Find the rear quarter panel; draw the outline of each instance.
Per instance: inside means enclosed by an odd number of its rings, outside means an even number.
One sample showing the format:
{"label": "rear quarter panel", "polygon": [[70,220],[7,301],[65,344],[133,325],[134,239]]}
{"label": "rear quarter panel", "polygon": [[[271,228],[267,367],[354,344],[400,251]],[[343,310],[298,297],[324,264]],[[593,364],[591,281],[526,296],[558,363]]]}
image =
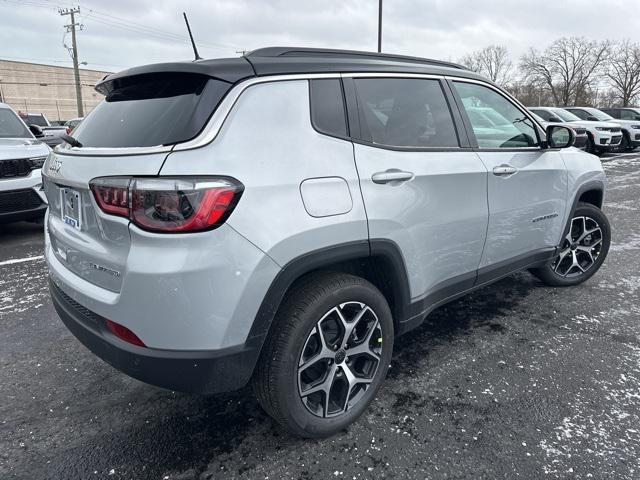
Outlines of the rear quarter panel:
{"label": "rear quarter panel", "polygon": [[[237,100],[213,142],[201,148],[171,152],[161,171],[161,175],[224,175],[234,177],[244,184],[245,190],[239,203],[227,222],[233,228],[267,254],[281,267],[301,255],[329,246],[368,239],[366,219],[351,142],[317,133],[311,124],[309,106],[309,86],[307,80],[288,80],[261,83],[248,87]],[[336,199],[329,187],[326,192],[321,210],[327,212],[335,211],[334,215],[312,216],[306,208],[300,191],[304,180],[324,178],[343,179],[348,187],[352,204],[349,208],[345,208],[344,198]],[[313,198],[317,203],[319,193],[315,189]]]}

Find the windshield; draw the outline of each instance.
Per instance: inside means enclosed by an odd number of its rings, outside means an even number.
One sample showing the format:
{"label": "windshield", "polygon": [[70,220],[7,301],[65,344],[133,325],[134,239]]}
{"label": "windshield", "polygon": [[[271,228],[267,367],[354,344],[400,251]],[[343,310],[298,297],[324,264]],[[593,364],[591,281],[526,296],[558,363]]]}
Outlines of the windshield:
{"label": "windshield", "polygon": [[564,121],[570,122],[575,121],[580,121],[581,119],[579,117],[568,111],[560,108],[552,108],[551,111],[557,116]]}
{"label": "windshield", "polygon": [[599,110],[595,109],[591,109],[587,111],[589,112],[589,114],[596,118],[600,121],[608,121],[613,120],[615,119],[611,116]]}
{"label": "windshield", "polygon": [[105,148],[146,147],[174,144],[192,139],[201,131],[222,98],[231,87],[229,83],[201,75],[180,73],[150,74],[116,79],[101,86],[101,92],[106,94],[106,98],[80,124],[74,131],[73,135],[84,147]]}
{"label": "windshield", "polygon": [[2,107],[0,110],[0,138],[33,138],[31,134],[24,124],[13,111]]}

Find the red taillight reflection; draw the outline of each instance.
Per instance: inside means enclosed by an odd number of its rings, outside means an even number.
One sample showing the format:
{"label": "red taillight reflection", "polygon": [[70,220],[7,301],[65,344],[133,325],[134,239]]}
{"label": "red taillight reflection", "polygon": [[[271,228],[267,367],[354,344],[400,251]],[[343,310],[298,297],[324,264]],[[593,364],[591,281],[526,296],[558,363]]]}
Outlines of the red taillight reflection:
{"label": "red taillight reflection", "polygon": [[146,346],[138,336],[126,327],[110,320],[106,320],[106,323],[110,331],[119,338],[124,341],[137,346],[146,347]]}
{"label": "red taillight reflection", "polygon": [[69,135],[71,134],[72,130],[72,128],[68,126],[66,128],[66,134]]}
{"label": "red taillight reflection", "polygon": [[233,210],[243,192],[243,186],[235,180],[224,178],[193,179],[188,177],[178,178],[161,177],[151,178],[136,178],[105,177],[92,180],[90,186],[99,207],[106,213],[128,217],[136,225],[143,229],[158,232],[194,232],[215,228],[224,222]]}

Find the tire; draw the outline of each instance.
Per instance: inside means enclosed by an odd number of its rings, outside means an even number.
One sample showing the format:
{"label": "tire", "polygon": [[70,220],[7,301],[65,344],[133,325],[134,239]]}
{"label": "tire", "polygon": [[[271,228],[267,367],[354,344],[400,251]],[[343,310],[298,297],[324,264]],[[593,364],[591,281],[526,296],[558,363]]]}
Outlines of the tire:
{"label": "tire", "polygon": [[622,140],[618,149],[620,152],[624,152],[631,151],[632,149],[629,135],[623,134],[623,136]]}
{"label": "tire", "polygon": [[[354,422],[365,410],[375,396],[388,370],[393,349],[394,329],[391,312],[384,296],[375,286],[360,277],[339,273],[317,273],[303,278],[290,289],[277,313],[269,335],[262,350],[253,380],[253,389],[263,409],[289,432],[295,435],[308,438],[320,438],[335,434]],[[344,347],[345,327],[353,325],[353,331]],[[327,385],[330,402],[326,402],[326,389]],[[347,322],[340,321],[338,310]],[[325,389],[309,394],[324,385]],[[319,327],[323,329],[321,339]],[[378,360],[373,359],[377,352]]]}
{"label": "tire", "polygon": [[573,286],[584,282],[593,276],[598,270],[604,261],[608,253],[611,239],[611,231],[609,222],[606,216],[600,209],[593,205],[580,202],[572,216],[569,234],[563,240],[560,252],[556,258],[543,267],[529,270],[544,283],[551,286]]}
{"label": "tire", "polygon": [[596,149],[595,143],[592,135],[589,134],[588,136],[586,148],[587,153],[594,154],[594,155],[598,153]]}

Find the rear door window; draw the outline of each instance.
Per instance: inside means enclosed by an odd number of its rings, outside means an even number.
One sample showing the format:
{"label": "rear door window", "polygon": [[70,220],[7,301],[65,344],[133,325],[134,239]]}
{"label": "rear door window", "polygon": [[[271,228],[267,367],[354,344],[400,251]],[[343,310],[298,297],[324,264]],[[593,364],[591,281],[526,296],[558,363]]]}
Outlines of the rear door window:
{"label": "rear door window", "polygon": [[96,107],[74,132],[74,136],[84,147],[105,148],[146,147],[175,144],[192,139],[202,130],[221,100],[230,88],[231,84],[220,80],[197,74],[162,73],[121,78],[99,86],[99,91],[106,94],[105,100]]}
{"label": "rear door window", "polygon": [[355,84],[357,93],[358,109],[361,131],[361,140],[382,145],[415,148],[443,148],[458,147],[459,143],[452,115],[439,80],[399,78],[355,78]]}
{"label": "rear door window", "polygon": [[310,81],[311,116],[313,125],[319,132],[334,136],[345,137],[348,135],[347,128],[346,115],[344,103],[344,97],[340,80],[336,79],[315,79]]}
{"label": "rear door window", "polygon": [[545,121],[549,122],[554,116],[554,115],[546,110],[536,109],[530,109],[531,112],[537,115]]}

